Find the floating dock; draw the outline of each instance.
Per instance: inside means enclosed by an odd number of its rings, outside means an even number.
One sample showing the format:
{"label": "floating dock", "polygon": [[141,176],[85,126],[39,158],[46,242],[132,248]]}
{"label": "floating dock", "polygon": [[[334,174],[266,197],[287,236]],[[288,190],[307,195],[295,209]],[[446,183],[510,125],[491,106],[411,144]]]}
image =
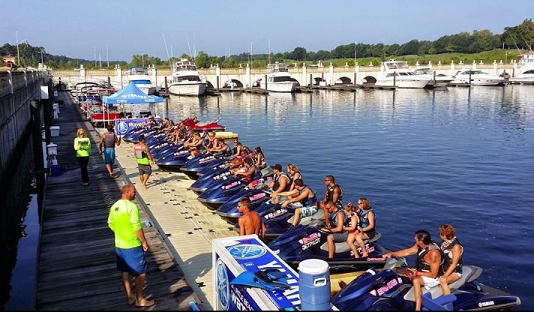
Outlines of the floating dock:
{"label": "floating dock", "polygon": [[[109,178],[102,157],[98,155],[99,134],[90,123],[82,118],[82,114],[67,92],[59,92],[59,98],[62,102],[59,118],[53,122],[60,127],[58,136],[52,137],[52,142],[57,144],[58,162],[61,167],[60,174],[47,178],[42,219],[35,306],[35,310],[140,310],[133,305],[128,305],[121,281],[121,273],[116,270],[116,260],[113,234],[106,224],[111,205],[121,198],[121,185],[136,179],[138,173],[131,172],[127,175],[123,169],[115,169],[116,179]],[[148,269],[144,295],[149,299],[155,299],[154,310],[190,310],[189,301],[202,302],[192,289],[198,285],[189,283],[166,242],[167,237],[162,237],[156,226],[157,222],[151,212],[146,208],[150,201],[145,205],[145,194],[138,189],[137,200],[143,224],[144,233],[150,247],[147,253]],[[72,146],[74,135],[79,127],[85,128],[92,143],[88,168],[90,183],[87,187],[82,185],[80,170]],[[171,204],[161,206],[168,210],[166,218],[171,219],[180,214]],[[122,164],[125,152],[130,155],[133,147],[123,142],[120,154]],[[189,202],[183,197],[177,197],[180,203],[185,206]],[[154,191],[161,192],[157,187],[153,187]],[[211,276],[204,279],[211,281]],[[202,308],[209,308],[209,303]]]}

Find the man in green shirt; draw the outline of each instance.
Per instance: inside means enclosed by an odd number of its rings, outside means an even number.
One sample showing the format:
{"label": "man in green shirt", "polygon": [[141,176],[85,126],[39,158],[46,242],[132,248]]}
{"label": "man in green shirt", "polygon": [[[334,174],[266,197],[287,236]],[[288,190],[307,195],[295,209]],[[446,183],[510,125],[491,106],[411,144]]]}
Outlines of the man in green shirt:
{"label": "man in green shirt", "polygon": [[[154,305],[154,300],[149,300],[143,297],[143,288],[146,280],[147,262],[145,254],[149,247],[141,225],[139,210],[136,204],[132,202],[136,195],[136,191],[133,184],[127,184],[122,187],[122,192],[121,199],[116,202],[110,209],[108,220],[108,225],[114,233],[115,239],[115,247],[117,258],[117,269],[122,272],[122,282],[130,305],[134,303],[139,307],[146,307]],[[135,277],[136,296],[132,296],[131,289],[131,276]]]}

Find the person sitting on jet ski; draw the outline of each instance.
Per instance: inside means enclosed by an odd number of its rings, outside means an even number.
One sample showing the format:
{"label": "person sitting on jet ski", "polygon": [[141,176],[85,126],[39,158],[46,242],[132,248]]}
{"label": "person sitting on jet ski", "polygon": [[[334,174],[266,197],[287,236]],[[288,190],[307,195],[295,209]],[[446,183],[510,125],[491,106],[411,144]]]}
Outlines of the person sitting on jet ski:
{"label": "person sitting on jet ski", "polygon": [[302,179],[297,179],[293,182],[297,193],[293,195],[289,195],[287,200],[284,201],[281,206],[282,208],[286,208],[289,204],[294,203],[300,203],[301,207],[295,209],[293,221],[293,226],[297,226],[299,224],[302,217],[308,217],[314,215],[320,209],[316,206],[317,198],[315,192],[309,187],[304,184]]}
{"label": "person sitting on jet ski", "polygon": [[266,168],[267,164],[266,165],[265,155],[264,155],[262,150],[261,147],[258,146],[254,148],[253,155],[254,162],[256,166],[260,169],[262,169]]}
{"label": "person sitting on jet ski", "polygon": [[[290,186],[292,181],[290,179],[288,175],[282,171],[282,166],[279,164],[275,164],[272,168],[274,175],[274,177],[273,181],[269,184],[269,186],[273,191],[272,195],[270,196],[274,198],[280,193],[289,191]],[[277,203],[277,200],[273,200],[274,203]]]}
{"label": "person sitting on jet ski", "polygon": [[443,295],[447,295],[451,293],[450,289],[448,285],[458,280],[462,277],[462,265],[463,247],[455,236],[455,228],[451,225],[448,224],[439,226],[439,235],[442,240],[441,247],[443,254],[443,271],[444,271],[439,280],[443,291]]}
{"label": "person sitting on jet ski", "polygon": [[421,287],[424,286],[427,290],[435,286],[439,285],[440,282],[438,277],[441,273],[442,255],[440,248],[435,242],[431,240],[431,236],[429,232],[424,230],[420,230],[415,233],[415,244],[409,248],[384,254],[383,258],[389,258],[393,256],[398,257],[405,257],[411,255],[418,254],[415,263],[415,269],[409,269],[407,270],[413,278],[414,295],[416,304],[415,309],[417,311],[421,311],[422,301],[421,297],[422,293]]}
{"label": "person sitting on jet ski", "polygon": [[208,152],[216,154],[225,154],[230,152],[230,147],[223,141],[225,140],[219,140],[219,139],[215,137],[213,140],[213,144],[212,147],[207,149]]}
{"label": "person sitting on jet ski", "polygon": [[367,198],[362,197],[359,198],[357,203],[359,208],[357,211],[359,222],[358,228],[354,231],[353,231],[348,235],[347,242],[354,254],[355,258],[360,258],[358,253],[354,241],[356,240],[362,252],[362,257],[368,257],[368,253],[364,241],[366,239],[372,239],[375,234],[375,215],[373,210]]}
{"label": "person sitting on jet ski", "polygon": [[329,226],[328,210],[324,209],[325,205],[329,200],[335,203],[340,207],[342,207],[342,202],[343,190],[339,185],[335,183],[335,178],[331,175],[327,175],[325,178],[325,184],[327,188],[325,195],[322,201],[318,203],[319,208],[323,208],[325,212],[325,219],[327,223],[327,226]]}
{"label": "person sitting on jet ski", "polygon": [[302,178],[297,166],[291,163],[289,163],[286,168],[287,170],[288,175],[290,184],[289,189],[288,191],[277,193],[271,193],[270,195],[272,199],[272,203],[281,203],[291,196],[297,195],[300,193],[295,189],[294,185],[294,181]]}
{"label": "person sitting on jet ski", "polygon": [[255,165],[253,163],[251,159],[245,159],[244,164],[244,171],[236,172],[235,174],[238,178],[242,178],[246,181],[249,182],[256,178],[259,178],[260,173],[260,169]]}
{"label": "person sitting on jet ski", "polygon": [[344,210],[339,207],[338,205],[331,201],[329,201],[324,205],[329,214],[328,217],[330,226],[327,226],[321,230],[326,232],[330,232],[327,237],[328,249],[328,258],[332,259],[334,257],[335,249],[335,242],[342,242],[347,240],[347,234],[344,230],[344,226],[346,225],[347,221],[347,215]]}

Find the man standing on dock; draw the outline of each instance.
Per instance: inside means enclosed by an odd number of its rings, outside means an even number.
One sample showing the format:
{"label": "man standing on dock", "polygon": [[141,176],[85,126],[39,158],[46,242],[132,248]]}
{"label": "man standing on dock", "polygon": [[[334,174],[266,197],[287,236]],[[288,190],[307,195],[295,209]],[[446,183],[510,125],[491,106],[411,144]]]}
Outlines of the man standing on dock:
{"label": "man standing on dock", "polygon": [[[132,202],[136,195],[136,191],[133,184],[127,184],[122,187],[122,192],[121,199],[116,202],[110,209],[108,220],[108,225],[114,233],[115,239],[115,248],[117,259],[117,269],[122,272],[122,281],[128,300],[128,304],[134,304],[139,307],[148,307],[154,305],[154,300],[149,300],[143,297],[143,288],[146,280],[147,262],[145,254],[149,247],[142,228],[140,217],[139,210],[136,204]],[[131,275],[135,278],[136,297],[132,295]]]}
{"label": "man standing on dock", "polygon": [[121,142],[121,138],[117,137],[117,136],[114,132],[114,126],[110,124],[107,127],[108,132],[100,137],[99,150],[100,155],[104,154],[105,164],[110,178],[116,178],[113,174],[113,166],[115,162],[115,146],[119,146]]}
{"label": "man standing on dock", "polygon": [[240,231],[240,235],[244,235],[255,234],[263,241],[265,236],[266,228],[260,217],[258,213],[250,210],[251,204],[251,200],[247,197],[243,197],[237,204],[238,211],[243,214],[238,220]]}
{"label": "man standing on dock", "polygon": [[147,145],[145,143],[145,139],[144,135],[140,135],[138,139],[139,143],[135,144],[134,149],[134,154],[137,160],[138,165],[139,177],[142,185],[144,189],[147,189],[147,183],[148,179],[152,172],[151,165],[154,165],[154,160]]}

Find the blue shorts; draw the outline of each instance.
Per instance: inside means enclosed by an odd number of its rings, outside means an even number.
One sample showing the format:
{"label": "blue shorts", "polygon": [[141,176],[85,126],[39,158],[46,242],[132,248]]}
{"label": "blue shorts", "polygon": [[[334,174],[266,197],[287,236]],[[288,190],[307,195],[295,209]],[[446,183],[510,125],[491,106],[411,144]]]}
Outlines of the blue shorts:
{"label": "blue shorts", "polygon": [[142,246],[137,246],[139,247],[129,248],[130,249],[115,248],[116,251],[117,269],[122,272],[128,272],[132,276],[137,276],[147,271],[148,264],[146,258],[145,253],[143,250]]}
{"label": "blue shorts", "polygon": [[104,151],[104,155],[106,165],[107,164],[114,165],[115,161],[115,149],[113,148],[106,148]]}
{"label": "blue shorts", "polygon": [[300,207],[301,211],[301,218],[309,217],[317,213],[319,208],[316,206],[310,206],[301,208]]}

